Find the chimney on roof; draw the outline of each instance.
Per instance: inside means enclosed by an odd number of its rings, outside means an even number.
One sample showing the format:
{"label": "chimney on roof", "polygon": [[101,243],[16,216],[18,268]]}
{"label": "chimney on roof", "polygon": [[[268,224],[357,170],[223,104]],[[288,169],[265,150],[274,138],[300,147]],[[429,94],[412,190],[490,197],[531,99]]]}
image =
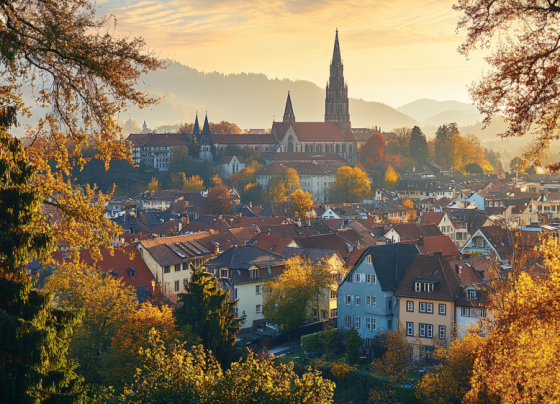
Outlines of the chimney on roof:
{"label": "chimney on roof", "polygon": [[249,202],[249,207],[252,208],[252,202]]}
{"label": "chimney on roof", "polygon": [[462,265],[458,264],[455,265],[456,272],[458,275],[462,274]]}
{"label": "chimney on roof", "polygon": [[423,247],[424,245],[423,236],[420,236],[418,240],[418,246]]}
{"label": "chimney on roof", "polygon": [[299,217],[297,221],[297,226],[301,228],[301,220]]}

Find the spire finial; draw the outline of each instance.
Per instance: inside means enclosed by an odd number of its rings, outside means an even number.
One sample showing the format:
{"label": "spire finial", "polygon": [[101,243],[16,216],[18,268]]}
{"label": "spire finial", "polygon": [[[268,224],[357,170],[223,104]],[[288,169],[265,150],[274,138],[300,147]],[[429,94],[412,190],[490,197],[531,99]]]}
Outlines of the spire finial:
{"label": "spire finial", "polygon": [[288,93],[283,121],[284,122],[295,122],[295,117],[291,101],[290,93],[288,90]]}

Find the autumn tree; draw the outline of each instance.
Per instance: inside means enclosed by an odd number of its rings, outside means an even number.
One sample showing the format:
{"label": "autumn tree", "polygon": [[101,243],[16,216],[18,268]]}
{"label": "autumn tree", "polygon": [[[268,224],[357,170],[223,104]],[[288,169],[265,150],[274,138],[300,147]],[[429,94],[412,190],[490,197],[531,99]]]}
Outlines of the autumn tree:
{"label": "autumn tree", "polygon": [[315,404],[332,403],[334,383],[328,380],[323,379],[319,372],[307,370],[299,377],[294,371],[292,362],[275,364],[274,356],[257,356],[250,352],[245,360],[232,363],[231,369],[224,371],[217,360],[200,347],[187,350],[179,344],[166,345],[159,337],[156,331],[152,330],[149,335],[150,345],[147,349],[141,349],[140,354],[144,363],[138,370],[134,384],[126,389],[121,401],[128,403],[148,403],[163,404],[173,402],[188,402],[222,404],[259,402],[268,403],[282,403]]}
{"label": "autumn tree", "polygon": [[[481,113],[485,115],[484,124],[489,125],[496,116],[503,118],[508,125],[506,131],[500,135],[504,137],[516,137],[531,133],[535,138],[532,149],[525,153],[524,157],[538,166],[543,164],[552,141],[559,138],[558,124],[560,93],[557,88],[560,81],[560,71],[557,67],[560,61],[560,34],[559,30],[560,6],[557,0],[517,1],[459,0],[453,8],[462,13],[457,29],[466,31],[466,40],[459,48],[459,52],[467,57],[473,50],[481,48],[491,48],[495,39],[496,45],[485,59],[490,68],[480,81],[470,88],[470,94]],[[560,167],[558,163],[553,163],[549,167],[555,171]]]}
{"label": "autumn tree", "polygon": [[247,203],[251,202],[254,205],[259,205],[263,206],[270,202],[270,197],[269,193],[264,191],[261,185],[257,183],[253,183],[251,184],[247,184],[241,193],[241,198],[243,203]]}
{"label": "autumn tree", "polygon": [[300,189],[298,189],[293,192],[290,195],[291,204],[289,214],[293,217],[297,216],[302,219],[308,219],[310,218],[307,212],[310,212],[313,208],[313,199],[311,194],[307,192],[304,192]]}
{"label": "autumn tree", "polygon": [[108,273],[78,262],[69,262],[61,265],[47,280],[45,284],[45,289],[54,295],[57,306],[69,310],[82,310],[84,314],[79,325],[74,330],[74,334],[70,340],[70,352],[80,363],[78,370],[89,383],[99,383],[103,382],[104,359],[112,339],[120,328],[130,320],[134,312],[136,292],[132,286],[126,286],[123,280],[115,277]]}
{"label": "autumn tree", "polygon": [[412,158],[399,155],[385,154],[384,158],[383,163],[378,166],[380,167],[376,167],[370,172],[374,172],[378,170],[382,170],[386,166],[391,166],[398,172],[403,174],[412,172],[412,171],[416,164]]}
{"label": "autumn tree", "polygon": [[445,124],[437,128],[434,146],[434,153],[435,163],[442,166],[447,167],[453,166],[454,160],[454,156],[453,137],[460,134],[456,123],[449,124]]}
{"label": "autumn tree", "polygon": [[232,213],[233,209],[230,192],[228,188],[224,185],[217,185],[209,190],[207,196],[202,204],[202,208],[204,212],[208,214],[223,215]]}
{"label": "autumn tree", "polygon": [[297,190],[301,188],[299,176],[296,170],[292,168],[288,168],[283,172],[282,176],[285,182],[286,190],[286,194],[290,194]]}
{"label": "autumn tree", "polygon": [[131,134],[134,133],[139,133],[142,129],[136,121],[129,118],[128,120],[124,121],[123,122],[123,132]]}
{"label": "autumn tree", "polygon": [[[104,217],[105,203],[111,197],[87,185],[80,192],[71,180],[73,170],[96,158],[102,161],[107,169],[111,160],[123,159],[132,162],[129,142],[120,141],[122,131],[116,119],[130,106],[147,107],[157,102],[135,87],[141,76],[162,66],[162,62],[144,52],[145,42],[141,39],[128,37],[116,38],[112,36],[115,20],[113,16],[97,19],[95,7],[86,1],[77,0],[25,1],[4,0],[0,5],[0,60],[1,68],[0,107],[0,135],[2,146],[0,191],[1,219],[0,320],[0,344],[2,351],[0,358],[0,402],[79,402],[80,383],[66,359],[67,339],[77,319],[75,314],[52,308],[49,295],[32,291],[32,284],[23,267],[35,258],[45,265],[51,263],[51,255],[59,242],[64,243],[69,255],[75,255],[79,247],[91,250],[94,258],[100,258],[99,247],[112,249],[111,241],[120,231],[114,223]],[[39,106],[42,113],[36,126],[29,128],[24,144],[16,141],[10,131],[17,115],[31,117],[31,106]],[[54,220],[39,208],[42,203],[59,212],[60,220]],[[87,159],[82,152],[91,146],[97,152]]]}
{"label": "autumn tree", "polygon": [[214,185],[222,185],[223,183],[223,181],[221,177],[217,172],[215,175],[211,177],[211,180]]}
{"label": "autumn tree", "polygon": [[148,190],[151,191],[158,191],[159,189],[159,182],[157,178],[153,176],[147,187]]}
{"label": "autumn tree", "polygon": [[516,156],[510,161],[509,166],[510,171],[512,171],[520,174],[524,174],[526,171],[528,167],[527,166],[527,161],[521,157],[520,156]]}
{"label": "autumn tree", "polygon": [[243,132],[242,131],[237,124],[228,122],[229,121],[222,121],[218,123],[209,123],[210,132],[213,134],[215,133],[220,134],[240,134]]}
{"label": "autumn tree", "polygon": [[475,163],[470,163],[464,167],[465,172],[471,174],[484,174],[484,170],[481,168],[479,164]]}
{"label": "autumn tree", "polygon": [[197,175],[194,175],[189,178],[184,177],[182,187],[183,190],[196,191],[200,191],[204,190],[204,186],[203,181],[201,177]]}
{"label": "autumn tree", "polygon": [[375,133],[369,138],[365,144],[360,147],[358,154],[358,161],[365,166],[378,163],[382,161],[383,159],[385,148],[385,142],[383,136],[379,133]]}
{"label": "autumn tree", "polygon": [[417,337],[413,345],[409,342],[406,335],[406,331],[402,323],[398,322],[396,331],[382,331],[379,340],[382,346],[384,352],[381,357],[375,357],[372,362],[371,367],[373,374],[384,378],[388,383],[388,388],[376,387],[370,392],[370,399],[374,402],[393,402],[395,393],[394,387],[402,384],[402,382],[415,367],[414,354],[418,355],[421,344]]}
{"label": "autumn tree", "polygon": [[237,185],[239,189],[243,189],[249,184],[256,183],[256,172],[262,169],[264,166],[256,161],[253,161],[252,163],[233,175],[234,179],[237,180]]}
{"label": "autumn tree", "polygon": [[199,269],[194,269],[190,283],[185,285],[186,293],[178,294],[178,301],[183,305],[174,310],[174,316],[179,330],[189,328],[199,338],[204,348],[210,351],[222,366],[227,367],[234,361],[239,360],[240,354],[235,347],[237,334],[241,327],[242,318],[237,318],[235,312],[236,301],[231,301],[229,293],[221,288],[216,277]]}
{"label": "autumn tree", "polygon": [[294,256],[286,261],[284,273],[276,278],[266,283],[263,293],[263,315],[277,326],[285,330],[293,330],[304,324],[306,320],[313,320],[313,309],[318,310],[330,289],[336,285],[332,275],[339,271],[326,262],[313,262],[306,257],[300,256]]}
{"label": "autumn tree", "polygon": [[429,157],[429,153],[428,148],[426,137],[418,126],[414,126],[412,130],[410,135],[409,150],[409,155],[415,162],[418,167],[419,168],[428,161]]}
{"label": "autumn tree", "polygon": [[398,181],[399,177],[397,173],[393,168],[393,167],[389,165],[386,170],[384,177],[384,184],[385,188],[389,189],[393,189],[395,188]]}
{"label": "autumn tree", "polygon": [[338,169],[335,178],[335,182],[329,191],[330,192],[331,200],[336,203],[356,203],[361,202],[371,195],[371,189],[369,180],[365,172],[360,167],[353,167],[345,166]]}
{"label": "autumn tree", "polygon": [[489,271],[490,279],[490,286],[493,290],[487,303],[489,316],[492,320],[487,331],[487,335],[478,349],[471,380],[471,388],[466,397],[465,402],[475,402],[485,397],[498,397],[501,403],[522,403],[555,402],[560,400],[560,392],[557,388],[557,382],[560,377],[560,369],[556,366],[560,344],[560,315],[557,309],[557,303],[560,298],[560,246],[554,237],[544,237],[537,251],[529,248],[527,252],[528,259],[518,260],[523,254],[516,253],[506,279],[499,267]]}
{"label": "autumn tree", "polygon": [[[417,396],[424,404],[459,404],[463,403],[464,397],[471,387],[471,376],[479,347],[483,344],[484,337],[476,330],[471,330],[462,338],[457,338],[453,339],[449,347],[440,347],[434,351],[434,358],[439,362],[438,366],[430,370],[421,380],[417,389]],[[491,403],[496,401],[487,396],[479,398],[478,403]]]}
{"label": "autumn tree", "polygon": [[386,154],[399,155],[405,157],[409,157],[409,147],[411,136],[411,129],[407,127],[403,127],[399,128],[394,128],[393,131],[395,135],[396,135],[394,139],[391,139],[386,147]]}
{"label": "autumn tree", "polygon": [[286,185],[283,177],[279,176],[274,176],[269,178],[269,185],[268,189],[270,197],[273,202],[279,203],[284,201],[286,197],[287,193]]}
{"label": "autumn tree", "polygon": [[173,309],[165,304],[160,307],[144,302],[140,307],[118,331],[112,339],[111,346],[104,362],[104,369],[103,374],[107,385],[111,385],[121,390],[127,385],[131,385],[134,380],[136,369],[141,367],[139,352],[140,348],[149,348],[149,338],[151,329],[155,329],[163,342],[169,344],[177,339],[181,339],[181,335],[176,328],[173,315]]}
{"label": "autumn tree", "polygon": [[491,164],[495,171],[499,171],[503,169],[502,163],[501,160],[501,155],[499,152],[495,152],[494,150],[485,148],[484,151],[484,155],[489,164]]}

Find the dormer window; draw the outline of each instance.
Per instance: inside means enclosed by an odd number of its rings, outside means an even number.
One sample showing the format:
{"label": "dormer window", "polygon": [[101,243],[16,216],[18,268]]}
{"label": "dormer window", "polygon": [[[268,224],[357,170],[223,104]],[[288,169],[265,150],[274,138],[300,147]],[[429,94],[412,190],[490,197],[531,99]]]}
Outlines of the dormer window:
{"label": "dormer window", "polygon": [[367,264],[371,264],[370,265],[372,264],[372,260],[371,255],[368,255],[367,258]]}
{"label": "dormer window", "polygon": [[258,277],[258,269],[251,269],[253,270],[249,270],[249,275],[250,279],[257,279]]}
{"label": "dormer window", "polygon": [[477,291],[475,290],[469,290],[468,292],[468,296],[469,300],[476,300],[477,298]]}
{"label": "dormer window", "polygon": [[228,270],[226,269],[221,269],[220,272],[220,277],[223,278],[228,278]]}
{"label": "dormer window", "polygon": [[415,291],[418,292],[425,292],[429,293],[433,292],[434,288],[434,284],[429,282],[415,282]]}

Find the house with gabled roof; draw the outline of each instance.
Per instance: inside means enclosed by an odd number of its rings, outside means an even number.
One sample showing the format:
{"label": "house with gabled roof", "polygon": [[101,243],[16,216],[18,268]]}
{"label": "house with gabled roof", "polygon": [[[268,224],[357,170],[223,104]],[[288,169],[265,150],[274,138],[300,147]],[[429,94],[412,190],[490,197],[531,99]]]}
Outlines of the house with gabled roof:
{"label": "house with gabled roof", "polygon": [[417,241],[421,237],[428,237],[442,234],[439,228],[434,224],[403,223],[397,224],[384,235],[385,240],[389,242],[395,243],[407,241]]}
{"label": "house with gabled roof", "polygon": [[253,245],[232,247],[219,256],[205,263],[205,269],[219,278],[222,288],[229,291],[231,300],[238,300],[236,314],[240,317],[245,316],[245,322],[243,328],[247,329],[265,325],[266,321],[262,313],[263,302],[262,295],[264,284],[269,280],[283,273],[286,259],[282,255],[276,254]]}
{"label": "house with gabled roof", "polygon": [[489,255],[494,253],[500,261],[505,262],[510,260],[513,253],[514,244],[515,244],[513,237],[509,230],[498,226],[486,226],[478,229],[469,241],[460,249],[461,253],[468,254],[478,253],[484,255]]}
{"label": "house with gabled roof", "polygon": [[419,251],[416,245],[402,244],[386,244],[373,246],[365,249],[353,267],[345,277],[338,289],[338,330],[344,330],[355,329],[365,341],[366,346],[371,346],[374,337],[382,331],[395,330],[399,313],[395,306],[395,294],[409,267]]}
{"label": "house with gabled roof", "polygon": [[445,212],[423,212],[420,219],[420,224],[434,224],[440,229],[441,233],[449,237],[453,241],[455,241],[455,229],[450,219],[449,215]]}
{"label": "house with gabled roof", "polygon": [[398,306],[399,318],[406,331],[407,338],[410,343],[414,343],[415,339],[419,338],[424,352],[432,351],[437,343],[448,346],[451,340],[454,323],[454,317],[455,303],[461,291],[461,285],[457,276],[451,267],[448,260],[439,253],[431,255],[417,255],[411,264],[395,294],[398,300]]}

